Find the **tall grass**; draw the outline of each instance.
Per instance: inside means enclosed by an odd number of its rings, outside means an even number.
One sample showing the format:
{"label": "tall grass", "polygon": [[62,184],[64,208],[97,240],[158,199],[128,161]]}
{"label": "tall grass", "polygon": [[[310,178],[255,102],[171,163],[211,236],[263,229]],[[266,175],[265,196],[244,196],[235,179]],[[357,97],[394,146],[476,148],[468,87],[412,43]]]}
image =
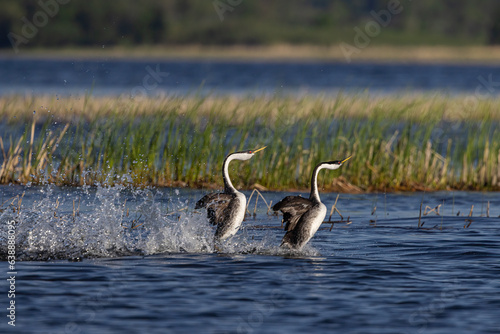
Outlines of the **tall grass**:
{"label": "tall grass", "polygon": [[239,187],[249,187],[256,183],[271,189],[308,189],[312,169],[317,162],[355,156],[337,172],[320,173],[320,185],[327,190],[352,191],[443,189],[475,189],[500,190],[500,164],[499,99],[483,100],[472,108],[466,97],[431,96],[423,95],[390,97],[352,96],[339,95],[335,97],[174,97],[134,100],[126,98],[93,98],[5,97],[0,99],[0,114],[2,118],[0,183],[48,182],[71,185],[122,182],[144,185],[208,187],[222,184],[221,164],[226,154],[233,151],[269,146],[249,161],[231,164],[233,183]]}

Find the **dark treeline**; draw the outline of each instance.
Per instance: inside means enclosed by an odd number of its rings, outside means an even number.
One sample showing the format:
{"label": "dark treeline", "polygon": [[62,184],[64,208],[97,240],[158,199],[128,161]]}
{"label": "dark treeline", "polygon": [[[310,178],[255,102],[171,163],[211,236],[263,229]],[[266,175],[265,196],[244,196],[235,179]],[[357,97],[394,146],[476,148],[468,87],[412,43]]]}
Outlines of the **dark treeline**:
{"label": "dark treeline", "polygon": [[[440,0],[316,0],[312,1],[284,0],[269,1],[265,0],[125,0],[110,1],[90,0],[0,0],[0,47],[9,48],[14,44],[20,47],[50,47],[153,44],[172,45],[193,44],[216,45],[244,44],[249,45],[282,43],[331,45],[343,42],[352,42],[356,34],[356,27],[363,31],[371,26],[377,36],[372,42],[378,44],[409,45],[475,45],[500,44],[500,0]],[[371,21],[378,22],[379,33],[376,24],[366,25]]]}

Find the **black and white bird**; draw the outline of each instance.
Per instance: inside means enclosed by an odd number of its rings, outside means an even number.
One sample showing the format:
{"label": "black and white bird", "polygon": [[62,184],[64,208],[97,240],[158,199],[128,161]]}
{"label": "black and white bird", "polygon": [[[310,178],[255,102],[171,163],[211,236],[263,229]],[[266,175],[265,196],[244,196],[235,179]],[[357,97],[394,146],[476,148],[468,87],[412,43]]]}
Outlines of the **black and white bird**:
{"label": "black and white bird", "polygon": [[211,193],[206,195],[195,204],[195,209],[203,208],[207,208],[207,216],[211,224],[217,226],[215,234],[215,241],[221,241],[229,238],[237,233],[244,219],[246,207],[246,198],[244,194],[236,190],[229,177],[228,168],[230,162],[234,160],[247,160],[253,157],[254,154],[266,148],[266,147],[259,148],[261,149],[236,152],[229,154],[225,159],[223,163],[222,170],[224,185],[224,191],[220,193]]}
{"label": "black and white bird", "polygon": [[300,250],[314,235],[324,220],[327,210],[326,206],[320,200],[317,183],[318,172],[322,169],[327,169],[334,170],[340,168],[344,162],[351,158],[351,156],[341,161],[334,161],[322,162],[317,165],[312,172],[311,185],[311,191],[309,199],[298,196],[288,196],[273,206],[274,211],[281,211],[283,214],[283,221],[286,223],[285,228],[286,233],[282,240],[281,246],[296,250]]}

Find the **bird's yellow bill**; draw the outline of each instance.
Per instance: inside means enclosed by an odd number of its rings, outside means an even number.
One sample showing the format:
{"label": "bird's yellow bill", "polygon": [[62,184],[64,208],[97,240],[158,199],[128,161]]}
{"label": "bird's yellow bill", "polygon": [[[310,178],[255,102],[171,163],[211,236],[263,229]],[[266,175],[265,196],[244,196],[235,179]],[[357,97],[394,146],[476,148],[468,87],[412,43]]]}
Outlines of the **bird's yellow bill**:
{"label": "bird's yellow bill", "polygon": [[268,146],[265,146],[263,147],[253,151],[253,153],[259,152],[260,151],[266,148]]}
{"label": "bird's yellow bill", "polygon": [[349,157],[341,161],[341,165],[342,164],[351,158],[353,157],[351,156],[349,156]]}

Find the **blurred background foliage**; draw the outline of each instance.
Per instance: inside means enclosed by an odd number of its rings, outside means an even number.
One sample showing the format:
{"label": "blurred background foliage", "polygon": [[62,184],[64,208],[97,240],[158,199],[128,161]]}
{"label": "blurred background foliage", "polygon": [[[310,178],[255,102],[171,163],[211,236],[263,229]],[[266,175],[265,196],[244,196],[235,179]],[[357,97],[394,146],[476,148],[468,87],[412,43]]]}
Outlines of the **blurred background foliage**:
{"label": "blurred background foliage", "polygon": [[[351,44],[355,35],[354,27],[364,28],[365,24],[373,19],[370,13],[386,9],[390,0],[314,0],[310,1],[288,0],[216,0],[212,1],[188,0],[121,0],[113,1],[91,0],[59,0],[68,3],[59,5],[55,0],[0,0],[0,48],[10,48],[9,32],[20,35],[27,20],[32,23],[37,12],[45,11],[42,4],[53,9],[56,2],[59,8],[53,17],[48,16],[46,24],[40,25],[35,37],[25,47],[53,47],[133,45],[184,45],[188,44],[211,45],[223,45],[240,44],[246,45],[299,44],[335,45],[343,41]],[[377,38],[373,40],[373,44],[394,45],[477,45],[500,44],[500,1],[496,0],[399,0],[402,12],[392,16],[390,23]]]}

